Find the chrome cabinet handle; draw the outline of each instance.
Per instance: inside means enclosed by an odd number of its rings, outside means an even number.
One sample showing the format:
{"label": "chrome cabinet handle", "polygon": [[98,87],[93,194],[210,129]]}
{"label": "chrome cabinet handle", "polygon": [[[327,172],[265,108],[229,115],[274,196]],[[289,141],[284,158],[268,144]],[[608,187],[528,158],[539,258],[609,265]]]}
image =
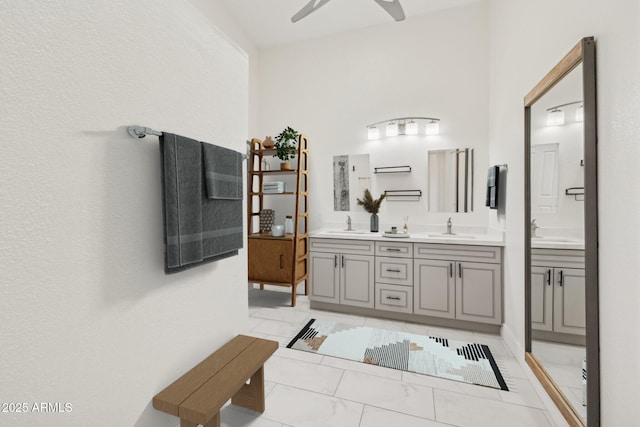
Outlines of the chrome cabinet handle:
{"label": "chrome cabinet handle", "polygon": [[399,300],[402,298],[398,297],[395,297],[387,296],[386,299],[393,300]]}
{"label": "chrome cabinet handle", "polygon": [[334,268],[337,268],[338,266],[338,255],[336,255],[338,254],[334,255]]}
{"label": "chrome cabinet handle", "polygon": [[461,264],[458,264],[458,277],[461,278],[462,278],[462,268]]}
{"label": "chrome cabinet handle", "polygon": [[562,269],[560,272],[559,285],[560,286],[562,287],[563,285],[564,278]]}
{"label": "chrome cabinet handle", "polygon": [[341,260],[342,266],[342,268],[345,268],[345,259],[344,255],[341,256],[342,262]]}
{"label": "chrome cabinet handle", "polygon": [[450,263],[449,266],[449,275],[452,279],[453,275],[453,263]]}
{"label": "chrome cabinet handle", "polygon": [[547,283],[549,287],[551,284],[551,269],[549,269],[547,273]]}
{"label": "chrome cabinet handle", "polygon": [[386,251],[399,252],[402,250],[398,248],[386,248]]}
{"label": "chrome cabinet handle", "polygon": [[385,271],[389,272],[393,272],[400,273],[401,271],[402,270],[394,269],[388,269]]}

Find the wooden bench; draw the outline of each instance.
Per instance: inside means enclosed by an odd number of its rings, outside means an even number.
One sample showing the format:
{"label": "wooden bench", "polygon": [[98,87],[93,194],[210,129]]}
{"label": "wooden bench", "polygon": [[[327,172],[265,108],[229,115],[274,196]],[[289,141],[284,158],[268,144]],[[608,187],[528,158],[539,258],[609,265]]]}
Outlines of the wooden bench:
{"label": "wooden bench", "polygon": [[263,413],[265,409],[264,382],[264,363],[278,348],[278,342],[242,335],[238,335],[167,387],[153,398],[153,408],[180,417],[180,427],[195,427],[200,424],[206,427],[220,427],[220,409],[230,399],[233,404]]}

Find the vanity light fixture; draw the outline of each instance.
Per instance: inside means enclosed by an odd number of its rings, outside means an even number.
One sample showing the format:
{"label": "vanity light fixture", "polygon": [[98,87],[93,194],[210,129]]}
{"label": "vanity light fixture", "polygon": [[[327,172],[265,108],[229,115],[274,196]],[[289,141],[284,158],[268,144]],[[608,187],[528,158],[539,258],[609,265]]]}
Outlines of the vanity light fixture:
{"label": "vanity light fixture", "polygon": [[378,139],[380,136],[378,126],[386,123],[385,130],[385,135],[388,137],[392,137],[400,135],[418,135],[420,130],[417,120],[418,121],[422,120],[427,122],[423,133],[428,136],[437,135],[439,134],[439,125],[440,119],[427,117],[400,117],[374,123],[367,126],[368,132],[368,139],[371,140]]}
{"label": "vanity light fixture", "polygon": [[583,118],[584,116],[582,101],[575,101],[551,107],[547,109],[547,117],[546,122],[547,126],[557,126],[565,124],[565,113],[561,108],[577,104],[582,104],[575,109],[574,117],[576,122],[580,122],[584,120]]}

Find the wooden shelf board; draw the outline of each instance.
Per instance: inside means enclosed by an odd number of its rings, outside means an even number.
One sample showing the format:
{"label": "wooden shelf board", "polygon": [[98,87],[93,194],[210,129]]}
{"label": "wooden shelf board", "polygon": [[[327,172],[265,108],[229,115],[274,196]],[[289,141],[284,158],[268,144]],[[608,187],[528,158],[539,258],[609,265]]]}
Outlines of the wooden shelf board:
{"label": "wooden shelf board", "polygon": [[278,236],[273,236],[269,233],[255,233],[248,236],[249,239],[260,239],[281,240],[293,240],[294,236],[293,234],[285,234],[285,236],[277,237]]}
{"label": "wooden shelf board", "polygon": [[251,191],[250,196],[260,196],[279,195],[294,195],[297,193],[293,192],[289,192],[275,193],[254,192],[252,192]]}
{"label": "wooden shelf board", "polygon": [[256,170],[252,171],[248,171],[253,175],[277,175],[296,174],[298,170],[292,169],[288,170],[279,170],[259,171]]}

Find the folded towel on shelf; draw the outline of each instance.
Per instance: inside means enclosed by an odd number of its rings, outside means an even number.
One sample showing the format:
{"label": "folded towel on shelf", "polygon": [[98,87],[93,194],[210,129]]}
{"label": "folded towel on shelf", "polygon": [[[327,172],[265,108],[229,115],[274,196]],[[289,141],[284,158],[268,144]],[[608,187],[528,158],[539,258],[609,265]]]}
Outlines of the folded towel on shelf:
{"label": "folded towel on shelf", "polygon": [[160,147],[162,163],[163,206],[164,214],[165,271],[198,262],[203,260],[202,231],[202,151],[200,142],[178,135],[164,133],[160,138]]}
{"label": "folded towel on shelf", "polygon": [[270,181],[272,182],[267,182],[263,183],[263,192],[266,193],[281,193],[285,192],[285,183],[282,181]]}
{"label": "folded towel on shelf", "polygon": [[[240,199],[215,198],[210,199],[206,188],[203,160],[206,144],[174,134],[164,133],[160,138],[160,146],[162,165],[163,206],[165,226],[165,273],[174,273],[206,263],[226,258],[238,254],[238,249],[243,248],[242,205],[242,174],[240,174]],[[224,187],[219,194],[231,194]],[[234,151],[239,156],[242,160],[241,154]]]}
{"label": "folded towel on shelf", "polygon": [[202,147],[204,159],[204,166],[206,182],[207,195],[209,199],[243,200],[242,154],[238,152],[225,148],[202,142]]}

